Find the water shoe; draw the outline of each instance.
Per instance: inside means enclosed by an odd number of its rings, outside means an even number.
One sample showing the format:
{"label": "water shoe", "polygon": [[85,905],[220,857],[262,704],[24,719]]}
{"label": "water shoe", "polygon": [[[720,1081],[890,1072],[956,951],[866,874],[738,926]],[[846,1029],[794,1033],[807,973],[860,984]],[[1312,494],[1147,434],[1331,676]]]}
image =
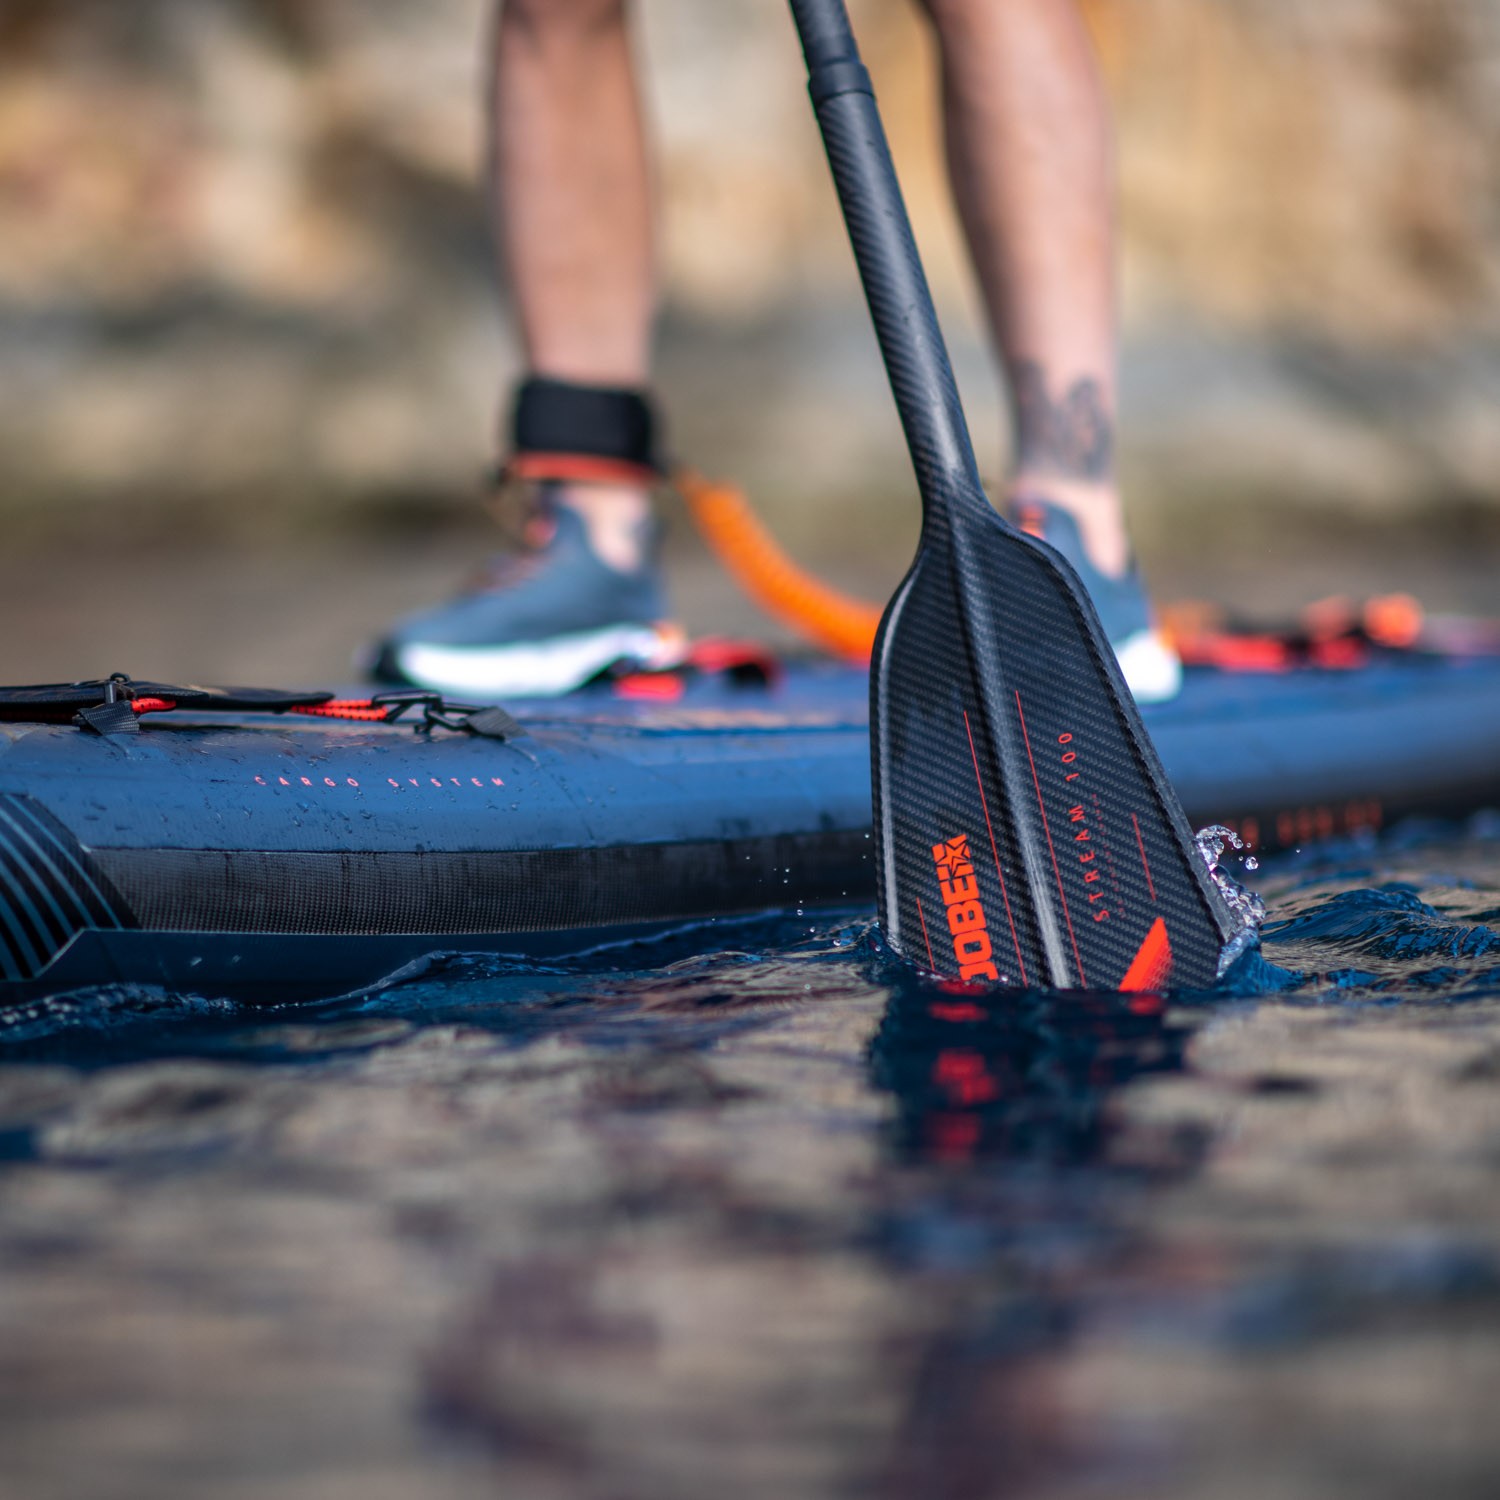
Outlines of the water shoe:
{"label": "water shoe", "polygon": [[1132,558],[1123,574],[1113,578],[1095,566],[1085,550],[1077,522],[1067,510],[1037,498],[1023,497],[1014,504],[1019,528],[1057,548],[1079,574],[1094,604],[1133,696],[1140,703],[1162,702],[1175,697],[1181,686],[1182,670],[1178,656],[1157,628],[1137,564]]}
{"label": "water shoe", "polygon": [[427,688],[457,697],[499,699],[566,694],[611,669],[661,669],[678,664],[686,648],[683,631],[669,621],[658,561],[659,540],[655,523],[648,522],[641,565],[628,571],[611,566],[598,557],[581,514],[557,497],[558,485],[542,484],[523,550],[496,558],[479,580],[448,602],[407,616],[373,649],[370,673],[379,682]]}

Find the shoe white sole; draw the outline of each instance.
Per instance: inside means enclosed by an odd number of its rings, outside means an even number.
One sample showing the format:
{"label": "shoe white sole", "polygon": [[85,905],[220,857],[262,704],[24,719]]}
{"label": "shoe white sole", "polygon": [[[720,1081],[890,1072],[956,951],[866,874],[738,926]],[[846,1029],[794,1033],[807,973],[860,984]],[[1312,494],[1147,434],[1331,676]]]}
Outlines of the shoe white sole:
{"label": "shoe white sole", "polygon": [[1117,657],[1128,687],[1138,703],[1160,703],[1174,698],[1180,690],[1182,682],[1181,660],[1156,630],[1141,630],[1115,647]]}
{"label": "shoe white sole", "polygon": [[573,691],[612,666],[625,663],[646,670],[663,670],[679,664],[685,656],[685,639],[680,629],[670,625],[619,625],[532,642],[493,647],[455,647],[416,643],[398,646],[392,654],[403,676],[416,685],[443,693],[485,699],[558,696]]}

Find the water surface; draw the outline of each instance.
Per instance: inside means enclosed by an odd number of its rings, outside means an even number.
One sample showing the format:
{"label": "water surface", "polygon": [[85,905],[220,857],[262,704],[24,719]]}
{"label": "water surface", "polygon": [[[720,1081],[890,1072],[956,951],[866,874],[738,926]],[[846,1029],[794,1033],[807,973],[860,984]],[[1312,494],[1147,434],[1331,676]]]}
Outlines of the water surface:
{"label": "water surface", "polygon": [[85,1496],[649,1500],[749,1497],[1383,1497],[1492,1495],[1500,1483],[1500,1436],[1490,1412],[1500,1361],[1500,836],[1483,818],[1464,831],[1425,830],[1272,862],[1255,877],[1271,911],[1264,945],[1213,995],[957,994],[916,980],[883,956],[864,911],[717,930],[599,964],[535,968],[453,958],[376,992],[320,1006],[249,1009],[133,990],[73,995],[9,1018],[0,1072],[0,1494],[22,1500]]}

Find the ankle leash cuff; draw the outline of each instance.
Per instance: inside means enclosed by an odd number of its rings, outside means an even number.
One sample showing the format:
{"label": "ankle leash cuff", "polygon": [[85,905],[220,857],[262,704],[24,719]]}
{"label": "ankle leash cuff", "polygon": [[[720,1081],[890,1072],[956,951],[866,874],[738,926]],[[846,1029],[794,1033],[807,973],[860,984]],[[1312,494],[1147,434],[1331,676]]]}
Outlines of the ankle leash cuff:
{"label": "ankle leash cuff", "polygon": [[648,394],[636,389],[586,385],[533,375],[517,389],[512,418],[512,453],[504,472],[514,478],[656,484],[665,471],[658,449],[658,419]]}

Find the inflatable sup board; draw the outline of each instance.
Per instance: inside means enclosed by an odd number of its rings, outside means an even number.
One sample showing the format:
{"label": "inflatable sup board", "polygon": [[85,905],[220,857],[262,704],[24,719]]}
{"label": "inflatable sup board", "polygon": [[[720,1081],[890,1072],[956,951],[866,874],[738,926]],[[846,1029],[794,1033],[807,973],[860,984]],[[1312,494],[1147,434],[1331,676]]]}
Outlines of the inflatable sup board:
{"label": "inflatable sup board", "polygon": [[[436,951],[498,953],[539,959],[770,911],[860,905],[873,895],[866,676],[855,669],[807,662],[764,676],[736,668],[621,681],[563,699],[479,711],[396,694],[383,706],[320,708],[321,695],[209,691],[128,682],[0,692],[0,1004],[107,982],[147,984],[208,996],[289,999],[347,993]],[[1224,822],[1265,851],[1381,826],[1413,814],[1455,815],[1500,804],[1500,657],[1387,652],[1352,670],[1306,668],[1266,673],[1190,668],[1180,697],[1144,713],[1159,753],[1195,826]]]}

